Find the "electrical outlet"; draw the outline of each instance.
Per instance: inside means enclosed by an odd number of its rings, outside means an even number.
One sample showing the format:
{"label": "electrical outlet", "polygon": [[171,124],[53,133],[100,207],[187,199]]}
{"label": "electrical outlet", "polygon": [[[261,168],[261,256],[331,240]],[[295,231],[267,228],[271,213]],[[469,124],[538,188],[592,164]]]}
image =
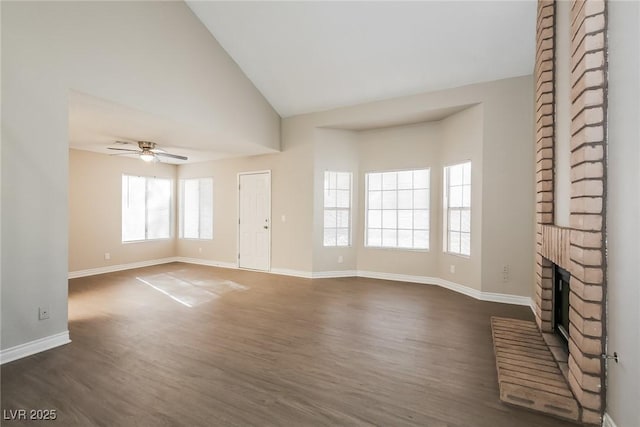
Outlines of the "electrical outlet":
{"label": "electrical outlet", "polygon": [[284,223],[286,222],[286,217],[283,213],[283,215],[281,215],[281,222]]}
{"label": "electrical outlet", "polygon": [[343,256],[341,255],[339,256],[338,257],[338,263],[343,263]]}
{"label": "electrical outlet", "polygon": [[39,320],[45,320],[50,318],[49,309],[48,307],[39,307]]}
{"label": "electrical outlet", "polygon": [[455,274],[456,269],[455,265],[450,265],[450,272],[451,274]]}
{"label": "electrical outlet", "polygon": [[109,252],[105,252],[104,255],[104,259],[106,260],[110,260],[111,258],[110,254]]}
{"label": "electrical outlet", "polygon": [[199,248],[198,249],[199,254],[202,254],[202,248],[201,247]]}
{"label": "electrical outlet", "polygon": [[508,282],[509,280],[509,266],[504,264],[502,272],[503,282]]}

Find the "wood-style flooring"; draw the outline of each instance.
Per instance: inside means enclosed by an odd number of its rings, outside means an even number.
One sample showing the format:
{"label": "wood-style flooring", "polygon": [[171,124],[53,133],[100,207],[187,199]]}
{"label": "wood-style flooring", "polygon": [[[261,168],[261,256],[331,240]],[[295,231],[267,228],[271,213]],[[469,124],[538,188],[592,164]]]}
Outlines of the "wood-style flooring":
{"label": "wood-style flooring", "polygon": [[[483,302],[434,286],[357,278],[311,280],[252,272],[176,263],[71,280],[69,286],[69,328],[73,343],[1,366],[1,409],[57,409],[57,420],[50,422],[3,421],[1,425],[121,426],[327,426],[368,425],[385,426],[562,427],[574,424],[500,403],[490,324],[491,315],[532,320],[530,308]],[[167,276],[177,278],[173,286]]]}

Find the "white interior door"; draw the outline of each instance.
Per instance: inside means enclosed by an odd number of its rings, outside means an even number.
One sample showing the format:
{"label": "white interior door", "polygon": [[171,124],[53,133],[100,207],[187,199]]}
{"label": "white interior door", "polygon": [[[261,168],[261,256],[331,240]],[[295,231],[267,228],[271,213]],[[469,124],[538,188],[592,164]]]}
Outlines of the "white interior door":
{"label": "white interior door", "polygon": [[270,267],[271,211],[271,174],[269,170],[265,172],[255,172],[239,174],[239,254],[238,264],[240,268],[268,271]]}

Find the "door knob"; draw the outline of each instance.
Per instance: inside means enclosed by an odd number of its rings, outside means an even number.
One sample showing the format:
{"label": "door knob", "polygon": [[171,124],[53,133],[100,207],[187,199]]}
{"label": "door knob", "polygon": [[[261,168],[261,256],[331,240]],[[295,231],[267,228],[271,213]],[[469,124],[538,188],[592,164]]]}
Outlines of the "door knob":
{"label": "door knob", "polygon": [[268,226],[266,225],[263,226],[264,229],[268,229]]}

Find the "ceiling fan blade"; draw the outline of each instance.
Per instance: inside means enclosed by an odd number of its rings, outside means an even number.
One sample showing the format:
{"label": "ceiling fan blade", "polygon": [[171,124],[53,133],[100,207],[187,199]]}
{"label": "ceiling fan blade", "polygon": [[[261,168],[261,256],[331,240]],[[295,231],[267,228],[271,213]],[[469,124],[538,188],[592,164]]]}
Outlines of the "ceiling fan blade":
{"label": "ceiling fan blade", "polygon": [[109,154],[109,156],[119,156],[134,155],[138,155],[138,153],[136,152],[126,152],[124,153],[117,153]]}
{"label": "ceiling fan blade", "polygon": [[120,140],[116,140],[115,142],[116,144],[131,145],[136,145],[136,143],[134,142]]}
{"label": "ceiling fan blade", "polygon": [[168,153],[158,152],[153,153],[158,156],[167,157],[173,158],[181,160],[188,160],[188,157],[177,155]]}
{"label": "ceiling fan blade", "polygon": [[159,148],[154,148],[150,150],[151,152],[156,153],[166,153],[166,150]]}
{"label": "ceiling fan blade", "polygon": [[118,148],[108,147],[109,150],[124,151],[136,153],[139,153],[140,151],[141,150],[136,150],[126,149]]}

